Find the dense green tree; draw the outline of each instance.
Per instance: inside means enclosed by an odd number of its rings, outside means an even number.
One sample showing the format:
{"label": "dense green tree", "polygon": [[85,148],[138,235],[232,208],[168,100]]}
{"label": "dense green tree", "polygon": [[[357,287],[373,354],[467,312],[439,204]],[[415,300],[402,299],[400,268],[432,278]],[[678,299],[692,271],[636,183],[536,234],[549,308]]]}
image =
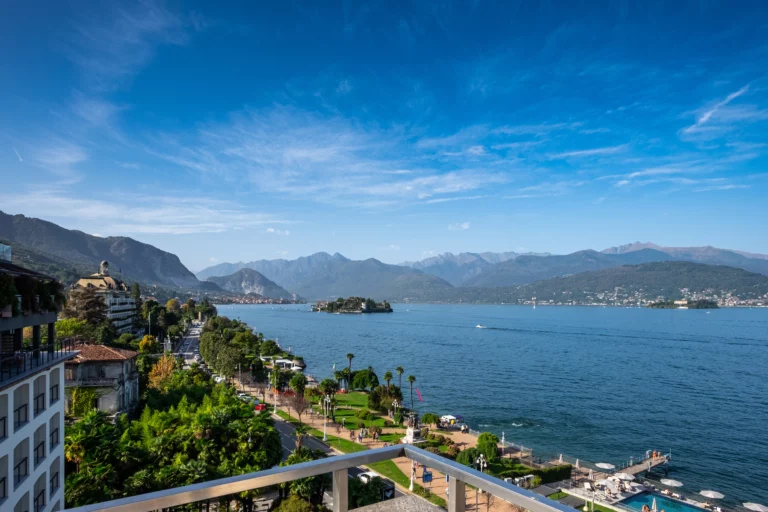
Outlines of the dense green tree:
{"label": "dense green tree", "polygon": [[96,343],[104,345],[111,345],[115,340],[117,336],[117,332],[113,325],[112,325],[111,321],[105,319],[95,330],[94,334],[94,338]]}
{"label": "dense green tree", "polygon": [[300,372],[296,372],[292,377],[289,383],[289,385],[294,392],[299,396],[303,396],[307,383],[307,378]]}
{"label": "dense green tree", "polygon": [[497,443],[499,442],[499,438],[495,434],[488,432],[483,432],[478,436],[477,443],[485,443],[483,442]]}
{"label": "dense green tree", "polygon": [[69,338],[77,336],[83,338],[89,338],[93,336],[94,327],[89,324],[86,320],[80,320],[76,318],[63,318],[65,319],[58,320],[55,325],[57,337],[60,338]]}
{"label": "dense green tree", "polygon": [[392,404],[395,399],[401,404],[403,397],[400,389],[396,386],[390,386],[389,388],[385,386],[377,386],[368,394],[368,408],[381,412],[387,412],[393,408]]}
{"label": "dense green tree", "polygon": [[78,287],[70,292],[68,301],[62,312],[63,318],[73,318],[86,322],[90,325],[95,328],[107,320],[107,307],[102,296],[97,295],[93,288]]}
{"label": "dense green tree", "polygon": [[234,346],[230,344],[224,344],[218,352],[214,365],[217,372],[223,376],[230,378],[237,372],[240,361],[240,351]]}
{"label": "dense green tree", "polygon": [[437,414],[429,412],[422,415],[420,420],[423,424],[436,425],[440,422],[440,418]]}
{"label": "dense green tree", "polygon": [[286,499],[285,498],[275,510],[275,512],[315,512],[315,507],[307,501],[303,500],[294,494]]}
{"label": "dense green tree", "polygon": [[351,353],[349,353],[345,356],[348,360],[348,368],[351,374],[351,367],[353,358],[354,360],[355,355]]}
{"label": "dense green tree", "polygon": [[[123,416],[113,423],[103,412],[93,412],[85,416],[82,421],[67,426],[65,441],[66,472],[65,497],[67,508],[143,493],[266,469],[275,466],[281,459],[280,439],[268,415],[254,415],[251,407],[236,398],[234,391],[223,386],[211,386],[209,378],[200,372],[176,370],[171,378],[167,391],[153,390],[154,402],[165,406],[160,411],[147,406],[140,418],[130,422]],[[246,493],[237,497],[244,505],[253,495]],[[196,395],[189,390],[203,386],[203,395]]]}
{"label": "dense green tree", "polygon": [[480,451],[476,448],[472,447],[463,450],[458,454],[455,461],[466,466],[471,467],[475,466],[477,457],[480,455]]}
{"label": "dense green tree", "polygon": [[263,356],[274,356],[279,354],[282,352],[280,348],[274,340],[265,340],[260,347],[260,354]]}

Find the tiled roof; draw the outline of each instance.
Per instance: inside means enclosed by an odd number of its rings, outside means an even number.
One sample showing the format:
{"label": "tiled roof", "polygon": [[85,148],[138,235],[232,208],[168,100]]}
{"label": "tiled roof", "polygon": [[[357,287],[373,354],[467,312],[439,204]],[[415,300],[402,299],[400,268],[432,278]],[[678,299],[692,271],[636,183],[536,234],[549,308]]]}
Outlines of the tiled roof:
{"label": "tiled roof", "polygon": [[110,289],[123,291],[127,291],[128,288],[123,281],[114,278],[108,275],[95,274],[81,278],[76,282],[76,286],[87,287],[93,287],[101,289]]}
{"label": "tiled roof", "polygon": [[75,345],[75,350],[80,352],[70,361],[73,363],[81,363],[95,361],[119,361],[132,359],[138,356],[137,352],[129,350],[110,347],[104,345],[84,344]]}

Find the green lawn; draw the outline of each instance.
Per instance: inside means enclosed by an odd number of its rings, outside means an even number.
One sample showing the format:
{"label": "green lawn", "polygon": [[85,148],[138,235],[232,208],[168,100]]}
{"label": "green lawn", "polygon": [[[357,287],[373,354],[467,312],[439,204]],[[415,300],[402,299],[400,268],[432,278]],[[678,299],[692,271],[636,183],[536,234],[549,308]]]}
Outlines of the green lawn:
{"label": "green lawn", "polygon": [[561,491],[552,494],[546,497],[553,500],[559,500],[568,496],[570,496],[568,494]]}
{"label": "green lawn", "polygon": [[334,396],[339,406],[349,406],[359,408],[367,408],[368,404],[368,394],[361,392],[353,392],[346,394],[342,394],[338,393]]}

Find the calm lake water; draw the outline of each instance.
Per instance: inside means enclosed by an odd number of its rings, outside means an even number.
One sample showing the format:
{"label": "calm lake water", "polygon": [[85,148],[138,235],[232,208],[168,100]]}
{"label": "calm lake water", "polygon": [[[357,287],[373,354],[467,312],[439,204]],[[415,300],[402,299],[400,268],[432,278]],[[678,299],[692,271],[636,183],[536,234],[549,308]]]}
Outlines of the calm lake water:
{"label": "calm lake water", "polygon": [[545,455],[560,453],[594,462],[621,463],[652,448],[674,453],[669,476],[686,484],[680,490],[695,493],[705,488],[726,493],[725,505],[751,501],[768,504],[768,309],[674,310],[573,307],[542,307],[398,304],[393,314],[337,315],[309,312],[309,306],[219,306],[220,314],[240,319],[306,358],[309,373],[320,379],[331,375],[333,365],[346,366],[345,354],[354,352],[353,368],[373,366],[381,379],[386,370],[394,371],[399,364],[416,377],[424,401],[417,406],[421,412],[462,413],[472,428],[506,434],[506,439]]}

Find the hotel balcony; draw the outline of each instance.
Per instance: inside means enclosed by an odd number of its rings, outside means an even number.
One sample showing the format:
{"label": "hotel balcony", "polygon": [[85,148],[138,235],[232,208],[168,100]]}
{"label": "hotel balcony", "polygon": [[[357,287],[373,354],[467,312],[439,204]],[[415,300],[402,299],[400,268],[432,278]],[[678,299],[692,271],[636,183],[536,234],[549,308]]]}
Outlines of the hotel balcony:
{"label": "hotel balcony", "polygon": [[[447,510],[451,512],[463,512],[474,508],[474,503],[467,504],[465,489],[469,485],[486,492],[514,506],[533,512],[572,512],[576,510],[562,504],[421,449],[410,445],[398,445],[389,447],[337,456],[324,459],[216,480],[70,509],[70,512],[136,512],[177,509],[208,511],[229,509],[230,502],[234,503],[238,494],[246,491],[273,486],[299,479],[327,474],[332,474],[333,512],[348,512],[348,469],[361,465],[403,457],[441,472],[450,477]],[[412,494],[399,497],[356,509],[367,512],[389,511],[396,512],[428,512],[444,510]]]}
{"label": "hotel balcony", "polygon": [[73,341],[66,339],[51,344],[35,346],[27,346],[15,349],[11,345],[9,351],[3,350],[0,356],[0,389],[6,388],[12,384],[49,367],[67,360],[74,356],[77,352]]}

